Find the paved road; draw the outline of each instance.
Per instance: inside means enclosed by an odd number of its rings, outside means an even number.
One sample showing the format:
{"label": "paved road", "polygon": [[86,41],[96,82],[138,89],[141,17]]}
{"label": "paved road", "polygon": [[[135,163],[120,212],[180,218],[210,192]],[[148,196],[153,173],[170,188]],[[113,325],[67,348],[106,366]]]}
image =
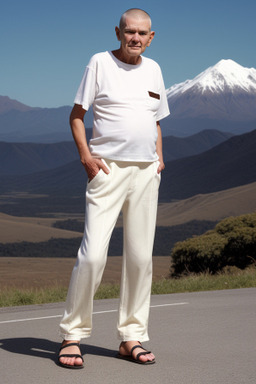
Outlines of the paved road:
{"label": "paved road", "polygon": [[2,384],[84,383],[103,384],[113,383],[170,384],[256,384],[256,288],[246,289],[153,296],[150,321],[150,329],[151,341],[144,345],[152,349],[157,357],[157,363],[151,366],[144,366],[116,359],[115,356],[118,344],[115,328],[118,300],[103,300],[95,302],[94,312],[94,332],[87,344],[82,343],[82,352],[86,353],[85,360],[87,365],[84,369],[75,371],[61,368],[55,364],[56,354],[59,344],[58,325],[64,304],[19,307],[0,310],[0,379]]}

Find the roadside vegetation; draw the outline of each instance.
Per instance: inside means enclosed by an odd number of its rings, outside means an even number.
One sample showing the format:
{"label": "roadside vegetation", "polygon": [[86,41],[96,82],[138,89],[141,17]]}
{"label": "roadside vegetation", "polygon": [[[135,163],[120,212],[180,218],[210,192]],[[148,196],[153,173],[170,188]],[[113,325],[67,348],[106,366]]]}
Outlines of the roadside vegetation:
{"label": "roadside vegetation", "polygon": [[170,270],[171,276],[177,277],[187,275],[191,273],[208,273],[212,275],[220,272],[228,266],[233,266],[243,270],[248,266],[256,264],[256,213],[252,213],[235,217],[229,217],[219,222],[214,229],[209,231],[202,235],[191,238],[181,242],[176,243],[171,253],[172,263]]}
{"label": "roadside vegetation", "polygon": [[[178,278],[163,279],[153,282],[152,287],[152,294],[166,294],[190,292],[229,289],[256,287],[256,268],[252,266],[242,270],[235,267],[228,267],[221,272],[215,275],[211,275],[207,273],[196,274],[192,274],[189,276]],[[0,307],[39,304],[59,302],[65,301],[67,292],[67,287],[56,286],[54,287],[45,289],[20,289],[10,288],[2,289],[0,293]],[[96,294],[95,299],[106,299],[119,297],[119,284],[102,284]]]}

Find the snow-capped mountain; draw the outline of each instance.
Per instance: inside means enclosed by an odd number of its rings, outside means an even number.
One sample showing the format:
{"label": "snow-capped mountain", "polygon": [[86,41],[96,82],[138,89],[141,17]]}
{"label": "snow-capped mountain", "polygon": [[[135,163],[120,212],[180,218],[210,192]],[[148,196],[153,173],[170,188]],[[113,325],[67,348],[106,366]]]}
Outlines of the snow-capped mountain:
{"label": "snow-capped mountain", "polygon": [[232,60],[221,60],[220,62],[201,73],[192,80],[188,80],[182,83],[173,86],[167,90],[168,100],[171,112],[171,119],[188,119],[192,118],[201,119],[212,119],[224,121],[245,122],[250,122],[256,119],[256,69],[243,67]]}

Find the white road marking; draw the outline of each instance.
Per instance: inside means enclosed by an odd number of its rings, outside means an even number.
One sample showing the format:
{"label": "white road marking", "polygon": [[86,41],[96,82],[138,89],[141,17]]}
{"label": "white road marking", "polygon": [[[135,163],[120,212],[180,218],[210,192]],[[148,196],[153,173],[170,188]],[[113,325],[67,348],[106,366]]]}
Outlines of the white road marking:
{"label": "white road marking", "polygon": [[54,316],[38,317],[33,318],[17,319],[13,320],[1,321],[0,324],[11,323],[23,322],[28,321],[41,320],[46,319],[57,318],[63,316],[61,315],[56,315]]}
{"label": "white road marking", "polygon": [[174,303],[164,304],[160,305],[150,306],[150,308],[155,308],[159,307],[172,306],[184,305],[188,305],[190,303],[186,302],[182,302],[180,303]]}
{"label": "white road marking", "polygon": [[[59,318],[63,316],[64,315],[56,315],[54,316],[36,317],[32,318],[18,319],[12,320],[0,321],[0,324],[14,323],[21,322],[31,321],[48,319],[57,318]],[[162,307],[173,306],[186,305],[190,303],[186,302],[182,302],[180,303],[172,303],[157,305],[150,306],[150,308],[155,308]],[[93,315],[100,314],[111,313],[119,311],[117,309],[115,310],[110,310],[95,312],[93,312]]]}

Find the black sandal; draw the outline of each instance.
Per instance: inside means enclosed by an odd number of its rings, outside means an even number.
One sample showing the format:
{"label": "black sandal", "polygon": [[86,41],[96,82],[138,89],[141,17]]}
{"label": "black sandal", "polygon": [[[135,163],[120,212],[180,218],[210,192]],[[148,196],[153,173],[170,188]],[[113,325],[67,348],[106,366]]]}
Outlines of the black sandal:
{"label": "black sandal", "polygon": [[[81,354],[81,351],[80,352],[80,354],[62,354],[58,356],[58,364],[62,367],[72,369],[80,369],[85,367],[82,365],[71,365],[62,363],[60,360],[61,357],[70,357],[81,358],[83,363],[84,361],[84,360]],[[60,347],[59,352],[59,353],[65,348],[72,346],[77,346],[79,349],[80,350],[80,344],[78,343],[70,343]]]}
{"label": "black sandal", "polygon": [[[135,345],[131,350],[130,355],[124,355],[119,353],[117,354],[117,358],[118,358],[132,362],[139,364],[146,365],[153,364],[155,363],[155,359],[146,361],[144,362],[139,359],[139,358],[141,355],[145,355],[151,353],[151,351],[148,351],[140,345]],[[144,350],[146,352],[142,352],[138,353],[134,358],[132,354],[133,352],[136,348],[140,348]]]}

